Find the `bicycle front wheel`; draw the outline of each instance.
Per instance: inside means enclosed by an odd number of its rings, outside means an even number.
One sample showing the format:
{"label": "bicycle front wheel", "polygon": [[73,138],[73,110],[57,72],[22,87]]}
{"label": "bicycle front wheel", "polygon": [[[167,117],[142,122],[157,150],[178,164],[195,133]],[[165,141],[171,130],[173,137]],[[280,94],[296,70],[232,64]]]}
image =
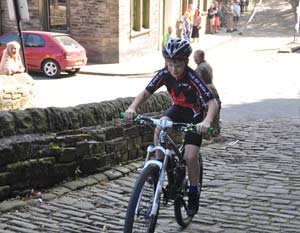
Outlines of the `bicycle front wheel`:
{"label": "bicycle front wheel", "polygon": [[[182,186],[181,191],[177,196],[174,203],[174,209],[176,222],[182,227],[185,228],[188,226],[192,219],[193,218],[187,215],[188,201],[188,193],[189,191],[188,178],[186,177]],[[200,190],[200,194],[201,192],[202,185],[203,179],[203,163],[201,155],[199,153],[198,161],[199,159],[200,172],[199,176]]]}
{"label": "bicycle front wheel", "polygon": [[159,168],[156,164],[152,164],[144,168],[142,172],[137,179],[130,199],[125,220],[124,233],[133,233],[137,232],[142,233],[142,232],[153,233],[155,229],[157,221],[158,213],[154,216],[150,216],[151,211],[153,203],[155,192],[157,186],[159,174]]}

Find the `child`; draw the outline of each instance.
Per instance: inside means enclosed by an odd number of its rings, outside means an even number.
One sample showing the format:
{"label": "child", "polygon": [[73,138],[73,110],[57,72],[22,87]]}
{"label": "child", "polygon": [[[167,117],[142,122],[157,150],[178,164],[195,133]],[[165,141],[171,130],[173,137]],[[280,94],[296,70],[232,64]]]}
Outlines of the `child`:
{"label": "child", "polygon": [[[134,100],[125,113],[125,119],[133,119],[139,106],[147,100],[156,90],[165,85],[172,98],[172,106],[164,112],[162,119],[195,124],[199,123],[198,130],[199,134],[190,132],[186,134],[185,158],[187,166],[190,183],[189,197],[187,213],[190,217],[197,213],[199,205],[200,190],[198,185],[199,181],[200,168],[198,160],[198,154],[202,141],[202,136],[201,132],[207,131],[216,114],[218,109],[218,105],[213,95],[198,73],[191,69],[188,65],[189,57],[192,53],[192,49],[188,41],[179,39],[170,39],[163,48],[162,54],[165,59],[166,67],[159,71],[153,78],[148,85]],[[154,132],[154,144],[157,145],[157,136],[159,133],[159,127]],[[162,153],[157,152],[155,157],[159,160],[163,160]],[[205,103],[208,108],[207,114],[205,114],[204,106],[200,103]]]}

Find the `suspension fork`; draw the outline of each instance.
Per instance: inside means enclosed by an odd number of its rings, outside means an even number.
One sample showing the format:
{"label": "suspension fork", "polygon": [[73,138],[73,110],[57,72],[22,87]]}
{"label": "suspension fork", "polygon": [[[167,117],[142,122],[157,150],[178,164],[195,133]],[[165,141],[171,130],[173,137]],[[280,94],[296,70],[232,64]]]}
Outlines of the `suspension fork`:
{"label": "suspension fork", "polygon": [[[150,216],[155,216],[157,213],[158,208],[159,204],[159,199],[164,183],[166,172],[166,168],[169,157],[171,154],[171,150],[165,148],[161,146],[157,146],[149,145],[147,148],[147,152],[145,165],[144,165],[143,169],[148,166],[152,164],[158,165],[159,169],[159,178],[158,183],[156,188],[152,206],[150,214]],[[165,155],[163,163],[160,162],[156,160],[150,160],[151,156],[151,155],[155,150],[159,150],[163,152]],[[138,215],[138,211],[140,206],[142,194],[144,190],[144,187],[143,187],[140,194],[135,211],[135,214]]]}
{"label": "suspension fork", "polygon": [[158,183],[156,188],[153,203],[152,208],[150,214],[150,216],[156,216],[157,214],[158,208],[159,206],[160,196],[162,192],[162,188],[163,188],[166,175],[166,170],[169,159],[171,155],[171,150],[167,149],[165,151],[165,157],[162,166],[160,170]]}

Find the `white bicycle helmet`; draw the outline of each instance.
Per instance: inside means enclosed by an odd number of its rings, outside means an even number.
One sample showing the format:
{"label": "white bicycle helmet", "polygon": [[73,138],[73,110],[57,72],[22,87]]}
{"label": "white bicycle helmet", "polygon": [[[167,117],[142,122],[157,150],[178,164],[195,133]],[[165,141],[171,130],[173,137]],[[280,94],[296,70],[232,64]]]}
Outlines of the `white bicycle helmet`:
{"label": "white bicycle helmet", "polygon": [[179,39],[170,39],[163,48],[162,53],[163,57],[166,59],[181,59],[183,60],[188,58],[192,52],[192,49],[189,42],[185,40]]}

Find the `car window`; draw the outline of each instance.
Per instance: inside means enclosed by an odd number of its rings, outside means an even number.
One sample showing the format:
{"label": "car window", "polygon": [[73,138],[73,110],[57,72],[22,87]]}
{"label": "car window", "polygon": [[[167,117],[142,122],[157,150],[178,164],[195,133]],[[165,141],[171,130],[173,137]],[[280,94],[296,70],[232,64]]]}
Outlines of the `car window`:
{"label": "car window", "polygon": [[70,47],[77,48],[81,47],[80,44],[70,37],[68,36],[62,35],[58,35],[60,36],[54,36],[55,39],[61,44],[65,47]]}
{"label": "car window", "polygon": [[10,34],[9,34],[1,38],[0,39],[0,45],[3,46],[7,44],[8,42],[15,41],[19,41],[19,38],[17,34],[16,33],[12,33]]}
{"label": "car window", "polygon": [[28,47],[44,47],[45,43],[44,39],[39,35],[33,34],[28,34],[25,40],[25,46]]}

